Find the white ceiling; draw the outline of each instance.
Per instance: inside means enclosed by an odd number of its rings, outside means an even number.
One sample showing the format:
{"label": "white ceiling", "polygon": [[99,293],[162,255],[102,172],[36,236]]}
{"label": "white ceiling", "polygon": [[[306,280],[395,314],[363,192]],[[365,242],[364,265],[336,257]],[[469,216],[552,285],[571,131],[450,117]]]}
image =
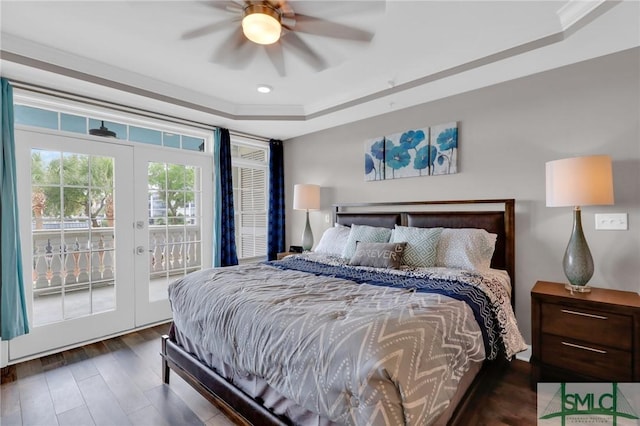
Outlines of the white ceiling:
{"label": "white ceiling", "polygon": [[[181,38],[187,32],[235,17],[234,13],[210,7],[206,1],[0,1],[1,28],[2,75],[9,78],[233,129],[251,134],[286,139],[297,136],[599,56],[640,46],[640,2],[633,0],[619,2],[574,0],[566,1],[289,1],[295,11],[375,33],[370,44],[300,33],[300,37],[328,62],[328,68],[317,71],[285,48],[286,77],[280,76],[261,47],[244,69],[234,69],[213,61],[214,55],[233,27],[188,40]],[[256,92],[257,84],[271,85],[274,91],[267,95]]]}

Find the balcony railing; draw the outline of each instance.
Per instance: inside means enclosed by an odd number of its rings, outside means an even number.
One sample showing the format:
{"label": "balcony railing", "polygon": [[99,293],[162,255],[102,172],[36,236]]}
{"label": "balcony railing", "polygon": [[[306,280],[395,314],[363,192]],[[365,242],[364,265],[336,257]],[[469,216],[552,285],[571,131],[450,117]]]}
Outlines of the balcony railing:
{"label": "balcony railing", "polygon": [[[115,269],[114,227],[82,228],[64,225],[64,229],[36,229],[32,230],[33,240],[33,264],[32,275],[34,296],[70,291],[114,284]],[[181,275],[201,268],[201,250],[200,227],[196,225],[179,225],[159,226],[149,225],[149,266],[150,278],[165,276]]]}

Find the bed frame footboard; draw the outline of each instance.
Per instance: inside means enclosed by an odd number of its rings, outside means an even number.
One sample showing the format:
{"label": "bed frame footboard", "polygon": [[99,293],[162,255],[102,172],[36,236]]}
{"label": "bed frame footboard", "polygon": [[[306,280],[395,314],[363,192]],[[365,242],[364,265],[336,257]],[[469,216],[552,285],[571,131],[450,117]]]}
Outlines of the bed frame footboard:
{"label": "bed frame footboard", "polygon": [[167,335],[162,335],[162,376],[164,384],[169,384],[170,369],[181,377],[209,401],[222,411],[238,425],[254,425],[279,426],[292,425],[289,421],[280,417],[267,409],[257,401],[237,388],[223,377],[191,355],[178,345]]}
{"label": "bed frame footboard", "polygon": [[[263,406],[260,401],[255,400],[243,392],[178,345],[167,335],[162,335],[162,374],[164,383],[169,384],[170,369],[176,373],[238,425],[283,426],[292,424],[288,419],[278,416]],[[496,383],[509,367],[509,362],[505,360],[498,360],[485,363],[446,425],[466,425],[475,423],[475,412],[483,407],[483,402],[489,390],[493,389]]]}

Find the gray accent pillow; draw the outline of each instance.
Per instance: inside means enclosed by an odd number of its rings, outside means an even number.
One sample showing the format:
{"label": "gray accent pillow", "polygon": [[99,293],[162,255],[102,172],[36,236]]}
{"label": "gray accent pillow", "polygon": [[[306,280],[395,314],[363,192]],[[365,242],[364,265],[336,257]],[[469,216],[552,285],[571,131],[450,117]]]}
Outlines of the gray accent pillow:
{"label": "gray accent pillow", "polygon": [[389,268],[398,269],[402,263],[403,254],[407,243],[405,242],[387,243],[365,242],[358,241],[356,244],[356,249],[355,253],[351,259],[349,264],[355,266],[366,266],[380,268]]}
{"label": "gray accent pillow", "polygon": [[356,244],[358,241],[365,242],[369,242],[388,243],[391,235],[391,229],[382,227],[374,227],[366,225],[358,225],[354,224],[351,227],[349,236],[342,255],[343,258],[350,259],[354,254],[356,250]]}

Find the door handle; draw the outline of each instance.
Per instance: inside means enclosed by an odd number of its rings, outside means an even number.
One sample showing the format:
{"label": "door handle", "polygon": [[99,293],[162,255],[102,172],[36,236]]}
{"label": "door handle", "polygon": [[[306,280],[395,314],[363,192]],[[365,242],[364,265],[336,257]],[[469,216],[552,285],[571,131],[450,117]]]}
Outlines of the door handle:
{"label": "door handle", "polygon": [[139,255],[143,255],[145,252],[146,251],[144,247],[142,246],[137,246],[136,249],[136,254]]}

